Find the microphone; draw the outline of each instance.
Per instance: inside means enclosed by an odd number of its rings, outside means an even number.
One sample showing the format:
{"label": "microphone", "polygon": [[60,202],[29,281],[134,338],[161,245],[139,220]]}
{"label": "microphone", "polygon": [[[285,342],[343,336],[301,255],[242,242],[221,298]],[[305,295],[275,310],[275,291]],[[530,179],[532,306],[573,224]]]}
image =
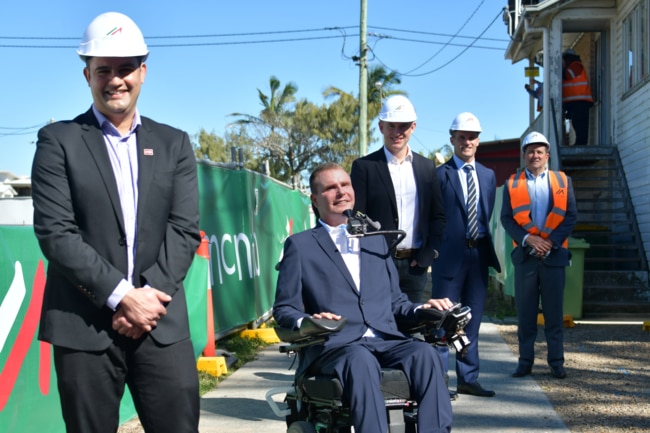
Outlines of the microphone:
{"label": "microphone", "polygon": [[381,224],[380,222],[371,220],[367,215],[357,211],[357,215],[371,226],[376,230],[380,230],[381,228]]}
{"label": "microphone", "polygon": [[352,209],[343,210],[343,214],[349,219],[349,223],[355,226],[359,223],[363,225],[370,225],[373,229],[377,230],[381,230],[381,224],[378,222],[372,220],[365,214],[359,211],[357,211],[355,215]]}

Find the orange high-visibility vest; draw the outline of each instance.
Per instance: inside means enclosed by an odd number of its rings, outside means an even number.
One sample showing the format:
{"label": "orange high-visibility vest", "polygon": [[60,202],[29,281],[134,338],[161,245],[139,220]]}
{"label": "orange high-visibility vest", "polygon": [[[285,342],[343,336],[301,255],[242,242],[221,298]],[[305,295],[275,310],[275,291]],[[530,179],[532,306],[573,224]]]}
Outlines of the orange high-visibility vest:
{"label": "orange high-visibility vest", "polygon": [[[549,237],[550,233],[562,223],[566,214],[568,199],[568,182],[565,173],[558,171],[553,171],[549,170],[550,194],[553,206],[551,211],[547,216],[544,226],[541,230],[535,226],[531,218],[531,203],[526,180],[525,169],[519,173],[511,175],[507,183],[514,220],[529,233],[534,235],[538,235],[545,239]],[[568,238],[562,244],[563,248],[568,248]]]}
{"label": "orange high-visibility vest", "polygon": [[584,101],[593,102],[591,89],[588,82],[586,71],[578,61],[580,68],[580,73],[576,74],[572,68],[574,61],[566,69],[566,73],[570,78],[564,77],[562,84],[562,101],[565,102],[579,101],[583,100]]}

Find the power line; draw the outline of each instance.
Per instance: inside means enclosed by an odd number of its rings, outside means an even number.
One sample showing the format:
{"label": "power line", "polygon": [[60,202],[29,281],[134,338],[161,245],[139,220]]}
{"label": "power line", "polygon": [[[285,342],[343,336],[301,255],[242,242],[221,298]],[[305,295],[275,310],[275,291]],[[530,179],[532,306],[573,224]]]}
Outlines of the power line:
{"label": "power line", "polygon": [[[409,30],[391,28],[383,27],[369,26],[369,28],[389,31],[410,33],[417,34],[442,37],[452,37],[462,39],[476,39],[476,36],[468,36],[455,34],[451,35],[451,34],[440,33]],[[481,37],[480,39],[484,41],[502,42],[509,43],[511,39],[499,38],[491,38]]]}
{"label": "power line", "polygon": [[[386,39],[399,41],[412,42],[440,45],[455,47],[472,48],[495,50],[501,51],[505,49],[502,47],[486,46],[476,45],[472,43],[468,44],[451,43],[434,41],[419,40],[415,39],[401,38],[389,36],[377,36],[381,39]],[[405,75],[404,73],[399,75]]]}
{"label": "power line", "polygon": [[[36,125],[24,127],[6,127],[0,126],[0,137],[13,136],[25,135],[34,134],[37,130],[46,125],[47,122],[43,122]],[[2,132],[4,131],[10,131],[8,132]]]}
{"label": "power line", "polygon": [[37,128],[43,126],[43,123],[39,123],[39,124],[31,126],[25,127],[6,127],[0,126],[0,129],[9,130],[23,130]]}
{"label": "power line", "polygon": [[[164,35],[152,36],[150,35],[145,37],[146,40],[155,39],[174,39],[197,38],[206,38],[229,37],[248,36],[278,34],[285,34],[309,32],[326,31],[342,29],[357,28],[357,26],[347,26],[343,27],[330,27],[310,29],[273,31],[253,32],[233,33],[211,34],[183,35]],[[79,37],[62,37],[40,36],[0,36],[0,40],[4,39],[9,40],[79,40]]]}
{"label": "power line", "polygon": [[[498,18],[502,16],[501,10],[496,16],[490,23],[470,44],[466,45],[462,45],[465,48],[458,53],[458,54],[448,61],[440,66],[433,69],[427,72],[422,73],[418,74],[403,74],[387,65],[374,53],[375,58],[387,69],[397,74],[401,77],[407,76],[408,77],[419,77],[431,74],[440,70],[447,66],[456,60],[462,55],[470,48],[479,48],[479,46],[475,46],[475,42],[481,39],[484,33],[485,34]],[[487,47],[480,47],[481,48],[488,49],[503,50],[503,48]],[[457,44],[448,44],[454,46],[462,46]]]}
{"label": "power line", "polygon": [[464,27],[474,16],[478,10],[484,2],[484,0],[482,0],[479,4],[475,9],[465,21],[459,28],[457,32],[451,37],[449,39],[446,44],[445,44],[432,56],[423,63],[407,72],[404,74],[410,74],[421,68],[432,60],[448,46],[450,46],[451,43],[457,36]]}
{"label": "power line", "polygon": [[[309,29],[235,33],[213,34],[145,36],[145,40],[184,39],[242,38],[242,37],[285,34],[308,33],[328,31],[339,31],[341,35],[275,39],[230,41],[220,42],[214,41],[206,42],[160,43],[148,44],[153,48],[162,48],[204,46],[236,45],[293,42],[343,38],[359,36],[359,34],[346,34],[344,30],[355,28],[357,26],[345,26],[343,27],[330,27]],[[0,41],[59,41],[78,40],[78,37],[36,36],[0,36]],[[27,44],[5,43],[0,44],[0,48],[64,49],[75,49],[77,45],[39,44]],[[476,40],[481,38],[466,36],[449,35],[441,33],[436,33],[380,27],[373,28],[399,32],[434,36],[463,38]],[[441,42],[428,41],[387,36],[381,36],[370,32],[369,36],[374,36],[409,42],[440,44]],[[482,39],[486,41],[507,42],[507,40],[502,40],[487,38]],[[498,49],[493,47],[475,46],[475,48],[490,49]],[[466,47],[468,45],[456,44],[454,46]]]}

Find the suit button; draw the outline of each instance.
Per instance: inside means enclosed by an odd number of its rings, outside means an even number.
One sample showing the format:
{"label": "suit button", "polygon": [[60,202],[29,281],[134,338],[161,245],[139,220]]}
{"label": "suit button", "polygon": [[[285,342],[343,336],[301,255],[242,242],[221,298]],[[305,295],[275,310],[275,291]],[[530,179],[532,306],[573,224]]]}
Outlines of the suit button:
{"label": "suit button", "polygon": [[120,238],[119,241],[119,245],[121,246],[125,246],[126,244],[126,239],[124,238]]}

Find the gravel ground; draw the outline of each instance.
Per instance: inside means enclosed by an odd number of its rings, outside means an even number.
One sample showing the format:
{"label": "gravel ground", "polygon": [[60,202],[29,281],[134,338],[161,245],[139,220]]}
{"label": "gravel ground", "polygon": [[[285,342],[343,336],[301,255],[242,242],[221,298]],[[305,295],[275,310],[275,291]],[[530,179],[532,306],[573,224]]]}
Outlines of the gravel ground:
{"label": "gravel ground", "polygon": [[[650,432],[650,332],[644,331],[640,322],[578,322],[575,327],[565,329],[565,366],[568,378],[562,380],[553,378],[546,363],[546,347],[542,326],[538,327],[535,365],[533,369],[533,377],[544,391],[554,408],[572,433],[597,433]],[[499,324],[500,333],[513,351],[517,355],[517,325]]]}

